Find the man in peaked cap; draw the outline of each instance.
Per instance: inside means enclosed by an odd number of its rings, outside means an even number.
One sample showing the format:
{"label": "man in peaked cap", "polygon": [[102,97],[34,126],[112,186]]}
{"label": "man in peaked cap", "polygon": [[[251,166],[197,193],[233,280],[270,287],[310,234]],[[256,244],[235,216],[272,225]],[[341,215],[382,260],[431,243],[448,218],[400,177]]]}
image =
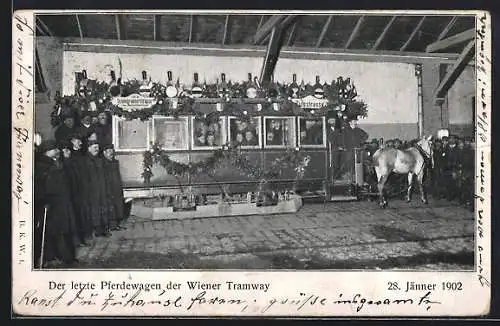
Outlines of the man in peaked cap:
{"label": "man in peaked cap", "polygon": [[109,199],[108,206],[108,218],[111,231],[126,229],[122,224],[125,218],[124,205],[125,203],[123,193],[123,186],[120,171],[119,162],[116,158],[113,144],[106,144],[103,148],[103,164],[105,173],[107,198]]}
{"label": "man in peaked cap", "polygon": [[85,219],[86,225],[92,225],[92,233],[84,235],[87,237],[98,236],[110,236],[108,219],[107,215],[108,207],[107,208],[108,200],[106,197],[106,178],[103,164],[103,160],[99,155],[100,149],[99,142],[95,140],[89,140],[87,144],[87,152],[84,157],[84,168],[82,172],[84,174],[82,186],[82,197],[85,214]]}
{"label": "man in peaked cap", "polygon": [[[70,192],[67,177],[60,159],[60,151],[55,141],[51,140],[46,140],[40,146],[40,155],[35,165],[35,226],[36,230],[35,239],[36,244],[44,245],[44,263],[51,262],[57,265],[62,264],[70,264],[76,262],[76,256],[74,239],[75,225],[75,218],[70,196]],[[41,244],[42,234],[44,227],[44,221],[43,217],[45,207],[47,210],[47,215],[45,221],[45,243]]]}

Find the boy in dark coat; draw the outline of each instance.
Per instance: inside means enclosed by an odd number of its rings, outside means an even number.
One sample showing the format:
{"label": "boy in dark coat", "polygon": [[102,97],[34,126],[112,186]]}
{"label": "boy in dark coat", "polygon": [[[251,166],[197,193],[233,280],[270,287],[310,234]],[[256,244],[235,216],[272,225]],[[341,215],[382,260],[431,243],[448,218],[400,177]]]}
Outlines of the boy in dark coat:
{"label": "boy in dark coat", "polygon": [[119,165],[119,161],[115,157],[115,153],[113,144],[104,145],[103,152],[103,162],[106,180],[107,194],[107,198],[109,199],[108,208],[108,217],[111,223],[109,223],[111,230],[119,230],[126,229],[125,227],[120,225],[124,220],[124,202],[123,189]]}
{"label": "boy in dark coat", "polygon": [[[68,182],[60,157],[60,152],[55,141],[49,141],[42,142],[40,153],[43,154],[39,157],[35,167],[35,181],[37,194],[36,197],[36,205],[42,205],[47,208],[47,217],[45,223],[44,262],[51,262],[55,265],[64,264],[70,264],[76,262],[76,253],[74,241],[75,227],[75,220]],[[39,228],[43,229],[43,212],[38,222]],[[35,212],[42,212],[44,208],[36,207]]]}
{"label": "boy in dark coat", "polygon": [[92,222],[94,236],[110,236],[108,221],[107,216],[108,211],[106,193],[105,175],[103,163],[102,159],[99,155],[99,142],[91,140],[88,143],[87,152],[85,156],[85,165],[83,173],[83,180],[82,187],[85,209],[87,216],[87,220]]}

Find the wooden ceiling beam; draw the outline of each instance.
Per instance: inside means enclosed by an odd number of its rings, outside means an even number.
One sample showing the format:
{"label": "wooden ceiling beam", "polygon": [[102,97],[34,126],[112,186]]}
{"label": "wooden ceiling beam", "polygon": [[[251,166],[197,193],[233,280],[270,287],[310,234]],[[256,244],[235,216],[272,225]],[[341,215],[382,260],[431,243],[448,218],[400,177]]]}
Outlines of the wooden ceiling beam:
{"label": "wooden ceiling beam", "polygon": [[457,59],[453,66],[446,74],[436,89],[433,96],[434,102],[436,104],[442,103],[448,91],[453,85],[457,79],[467,66],[473,58],[475,50],[475,40],[471,40],[464,49],[460,55]]}
{"label": "wooden ceiling beam", "polygon": [[192,43],[193,42],[194,30],[195,19],[194,15],[190,15],[189,32],[188,43]]}
{"label": "wooden ceiling beam", "polygon": [[274,15],[269,18],[266,22],[262,24],[262,26],[258,28],[254,36],[253,43],[255,44],[259,44],[264,40],[267,35],[272,32],[273,28],[277,27],[280,23],[284,21],[287,16],[285,15]]}
{"label": "wooden ceiling beam", "polygon": [[271,80],[271,76],[273,75],[279,56],[281,49],[283,45],[284,35],[284,30],[278,27],[274,27],[271,31],[270,40],[268,44],[264,60],[261,71],[260,80],[261,85],[266,86]]}
{"label": "wooden ceiling beam", "polygon": [[125,30],[121,15],[116,14],[114,18],[115,18],[116,31],[118,40],[122,40],[126,39]]}
{"label": "wooden ceiling beam", "polygon": [[41,25],[40,26],[44,31],[44,32],[47,36],[51,36],[51,37],[55,35],[41,19],[37,16],[36,19],[37,24]]}
{"label": "wooden ceiling beam", "polygon": [[293,43],[295,39],[297,33],[296,32],[297,27],[298,23],[299,22],[295,22],[292,27],[288,38],[287,45],[287,46],[291,46]]}
{"label": "wooden ceiling beam", "polygon": [[161,40],[160,24],[161,22],[161,15],[154,15],[153,20],[153,39],[156,41]]}
{"label": "wooden ceiling beam", "polygon": [[327,32],[330,26],[333,19],[333,15],[330,15],[327,19],[324,25],[320,35],[318,39],[316,44],[316,48],[320,47]]}
{"label": "wooden ceiling beam", "polygon": [[80,39],[83,40],[83,31],[79,17],[79,15],[77,14],[75,14],[76,21],[79,33]]}
{"label": "wooden ceiling beam", "polygon": [[363,23],[365,19],[365,15],[361,15],[363,16],[360,16],[357,22],[344,47],[344,49],[348,49],[351,44],[357,36],[358,35]]}
{"label": "wooden ceiling beam", "polygon": [[443,29],[437,38],[436,41],[440,41],[441,40],[445,37],[455,24],[458,19],[458,17],[457,16],[453,16],[448,23]]}
{"label": "wooden ceiling beam", "polygon": [[384,29],[381,33],[377,39],[375,43],[372,47],[371,50],[376,50],[380,45],[384,39],[389,30],[393,24],[397,17],[398,16],[392,16],[391,18],[384,28]]}
{"label": "wooden ceiling beam", "polygon": [[46,32],[43,30],[39,24],[36,24],[36,28],[38,32],[44,36],[48,36]]}
{"label": "wooden ceiling beam", "polygon": [[423,16],[419,21],[417,25],[412,32],[405,43],[404,43],[400,49],[400,51],[405,51],[406,49],[410,44],[416,35],[420,30],[426,18],[426,16]]}
{"label": "wooden ceiling beam", "polygon": [[426,48],[426,52],[434,52],[438,51],[443,50],[450,47],[470,40],[475,38],[476,33],[475,29],[470,29],[463,32],[430,44]]}
{"label": "wooden ceiling beam", "polygon": [[222,45],[226,44],[228,41],[229,37],[231,33],[230,26],[230,15],[226,15],[224,27],[222,41]]}

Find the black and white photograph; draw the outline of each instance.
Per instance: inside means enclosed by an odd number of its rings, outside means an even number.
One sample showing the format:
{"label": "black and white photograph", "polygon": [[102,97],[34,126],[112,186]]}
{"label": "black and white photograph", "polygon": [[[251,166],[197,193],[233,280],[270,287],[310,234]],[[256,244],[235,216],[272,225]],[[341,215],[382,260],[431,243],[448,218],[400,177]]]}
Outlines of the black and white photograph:
{"label": "black and white photograph", "polygon": [[[474,16],[306,15],[278,18],[268,15],[153,15],[50,14],[37,16],[36,58],[37,94],[35,130],[43,141],[36,149],[41,167],[35,170],[39,202],[36,219],[46,226],[45,243],[36,245],[35,266],[45,268],[226,268],[316,269],[357,268],[455,270],[473,270],[474,184],[475,139],[473,129],[475,98],[474,62],[472,58],[457,69],[453,67],[456,59],[473,45]],[[254,115],[252,121],[229,118],[229,141],[245,147],[258,147],[262,137],[264,148],[275,148],[275,155],[254,164],[260,167],[271,165],[290,147],[301,145],[297,155],[308,156],[307,147],[323,148],[324,173],[309,177],[323,179],[328,185],[326,207],[320,197],[304,200],[299,207],[274,215],[251,210],[255,200],[246,203],[247,193],[257,192],[254,185],[242,179],[232,197],[245,197],[246,214],[206,219],[192,211],[168,213],[168,199],[163,210],[151,204],[156,198],[129,198],[127,186],[141,180],[116,180],[129,202],[119,204],[123,228],[108,223],[107,212],[116,211],[110,202],[97,203],[92,198],[98,189],[106,189],[105,179],[97,177],[94,184],[83,184],[83,174],[105,173],[105,148],[115,145],[120,168],[137,162],[127,157],[149,149],[157,142],[165,156],[171,151],[209,149],[221,148],[226,142],[223,110],[219,121],[211,122],[193,116],[188,129],[189,114],[173,118],[174,105],[161,89],[146,96],[159,99],[150,111],[155,113],[146,120],[135,110],[126,111],[109,104],[116,91],[122,98],[133,93],[135,86],[152,81],[165,87],[178,87],[178,94],[188,94],[193,86],[200,85],[202,96],[195,99],[200,105],[217,112],[216,106],[205,100],[223,93],[238,97],[228,84],[245,86],[247,72],[260,78],[262,87],[274,84],[293,86],[292,74],[297,74],[298,97],[306,97],[309,90],[335,86],[340,92],[329,96],[332,102],[343,102],[317,109],[316,116],[277,116],[275,106],[255,113],[248,104],[247,111]],[[189,44],[256,45],[276,41],[260,29],[276,19],[285,35],[284,54],[275,65],[253,55],[231,60],[232,53],[222,50],[216,55],[203,55],[204,49],[190,50]],[[343,56],[333,53],[326,59],[318,59],[312,54],[300,54],[307,46],[318,53],[342,46],[352,52],[353,61],[336,61]],[[194,184],[184,184],[192,189],[192,200],[219,194],[215,188]],[[189,45],[185,48],[152,51],[145,46],[153,42],[176,42]],[[157,188],[173,199],[183,192],[170,179]],[[293,184],[272,185],[279,177],[268,182],[275,193],[292,192]],[[218,234],[218,223],[230,223],[230,233]],[[110,130],[111,116],[123,110],[124,114]],[[293,225],[305,215],[312,219],[309,226]],[[277,228],[272,224],[282,219],[287,219],[287,229]],[[185,239],[186,247],[172,248],[176,238]],[[71,257],[59,253],[58,246],[73,249]],[[354,154],[357,147],[363,169],[357,169]],[[212,160],[208,156],[199,168],[211,169]],[[82,229],[89,229],[93,239],[83,240]],[[175,174],[175,164],[165,163],[166,172]],[[84,123],[88,116],[98,118],[87,128]],[[456,77],[445,84],[441,83],[453,70]],[[100,224],[87,225],[102,213]],[[298,253],[304,247],[313,251],[305,256]],[[258,233],[249,227],[259,220]],[[152,212],[143,216],[135,212],[147,209]],[[187,248],[187,237],[194,241],[194,247]],[[235,257],[229,261],[216,258],[224,255]],[[183,103],[187,96],[177,98],[177,107]],[[141,188],[146,196],[149,185],[145,182]],[[137,168],[137,179],[141,178],[143,166]],[[203,233],[212,224],[214,233]],[[91,172],[93,160],[99,172]],[[61,208],[72,214],[60,216]],[[82,148],[70,147],[77,140]],[[53,179],[65,180],[50,186]],[[65,196],[46,196],[54,192]],[[273,97],[261,98],[264,104]],[[194,82],[194,72],[201,78]],[[178,228],[185,231],[171,233]]]}
{"label": "black and white photograph", "polygon": [[[490,202],[487,185],[478,186],[481,162],[480,147],[489,151],[488,115],[477,79],[487,70],[478,68],[481,12],[357,11],[348,12],[202,11],[38,11],[33,14],[33,151],[33,174],[33,209],[29,267],[32,272],[123,271],[282,271],[290,283],[294,272],[402,272],[397,290],[409,295],[417,279],[403,276],[426,272],[475,272],[478,266],[477,214]],[[312,283],[316,277],[302,275],[301,280]],[[449,309],[451,302],[433,309]]]}

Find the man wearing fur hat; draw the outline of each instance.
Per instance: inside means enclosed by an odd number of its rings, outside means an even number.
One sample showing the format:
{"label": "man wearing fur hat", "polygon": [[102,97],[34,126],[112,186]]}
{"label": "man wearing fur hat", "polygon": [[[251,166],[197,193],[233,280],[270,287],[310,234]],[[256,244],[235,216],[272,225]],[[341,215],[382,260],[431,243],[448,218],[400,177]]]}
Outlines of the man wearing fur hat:
{"label": "man wearing fur hat", "polygon": [[83,203],[87,216],[87,221],[91,222],[93,227],[93,235],[98,236],[110,236],[109,227],[109,222],[107,217],[108,209],[108,201],[106,192],[105,173],[102,159],[99,155],[100,148],[98,142],[94,140],[90,140],[87,145],[87,153],[85,156],[85,166],[82,172],[83,176],[83,180],[82,187],[84,203]]}
{"label": "man wearing fur hat", "polygon": [[[44,264],[53,265],[70,264],[76,262],[76,254],[74,241],[75,227],[75,220],[68,182],[60,157],[60,151],[55,141],[47,140],[40,145],[40,155],[35,165],[35,206],[36,218],[35,225],[40,239],[45,223],[45,232],[44,251]],[[47,210],[47,216],[44,224],[43,214],[45,207]]]}
{"label": "man wearing fur hat", "polygon": [[115,157],[115,153],[113,144],[106,144],[103,149],[103,162],[106,180],[107,192],[107,197],[109,200],[108,212],[109,223],[111,230],[117,230],[126,229],[124,226],[120,225],[124,219],[124,203],[123,188],[119,165],[119,161]]}
{"label": "man wearing fur hat", "polygon": [[55,138],[57,143],[59,144],[64,141],[68,140],[69,136],[73,134],[77,131],[77,128],[75,124],[75,119],[74,115],[70,112],[65,112],[62,118],[63,123],[59,125],[56,131],[55,132]]}
{"label": "man wearing fur hat", "polygon": [[80,135],[82,139],[87,139],[91,134],[95,132],[95,126],[92,122],[92,113],[89,111],[85,111],[82,113],[81,120],[81,124],[78,128],[78,132]]}

